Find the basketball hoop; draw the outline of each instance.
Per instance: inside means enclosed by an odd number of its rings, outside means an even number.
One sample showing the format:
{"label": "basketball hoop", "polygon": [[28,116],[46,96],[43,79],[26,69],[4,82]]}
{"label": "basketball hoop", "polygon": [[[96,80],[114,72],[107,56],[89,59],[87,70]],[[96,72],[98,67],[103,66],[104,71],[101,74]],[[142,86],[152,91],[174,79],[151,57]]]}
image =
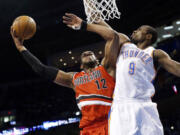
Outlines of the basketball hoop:
{"label": "basketball hoop", "polygon": [[85,12],[87,16],[87,19],[88,23],[93,23],[93,22],[97,23],[101,21],[102,20],[107,20],[107,21],[111,19],[117,18],[120,19],[120,16],[121,14],[118,10],[115,0],[83,0],[85,9]]}

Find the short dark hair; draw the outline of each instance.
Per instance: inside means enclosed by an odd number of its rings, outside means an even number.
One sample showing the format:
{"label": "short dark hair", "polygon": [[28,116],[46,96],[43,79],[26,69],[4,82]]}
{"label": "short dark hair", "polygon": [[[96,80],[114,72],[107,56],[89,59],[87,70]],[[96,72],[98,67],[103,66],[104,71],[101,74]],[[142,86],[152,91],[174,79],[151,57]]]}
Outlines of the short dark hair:
{"label": "short dark hair", "polygon": [[153,44],[157,41],[158,35],[158,34],[155,28],[151,27],[152,26],[147,26],[147,34],[151,34],[152,35],[151,44]]}

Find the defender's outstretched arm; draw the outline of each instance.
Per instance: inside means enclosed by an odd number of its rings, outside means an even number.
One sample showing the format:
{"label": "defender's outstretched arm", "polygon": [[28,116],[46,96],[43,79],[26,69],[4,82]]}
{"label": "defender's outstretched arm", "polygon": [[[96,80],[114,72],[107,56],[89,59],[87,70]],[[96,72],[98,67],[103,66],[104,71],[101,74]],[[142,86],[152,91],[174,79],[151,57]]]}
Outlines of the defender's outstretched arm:
{"label": "defender's outstretched arm", "polygon": [[180,63],[175,61],[171,59],[169,55],[165,52],[159,49],[157,50],[155,50],[154,55],[157,60],[163,68],[167,70],[169,72],[176,76],[180,77]]}
{"label": "defender's outstretched arm", "polygon": [[116,32],[112,29],[105,26],[100,25],[96,24],[88,24],[82,20],[82,19],[75,15],[71,13],[66,13],[64,17],[63,15],[63,21],[67,26],[72,28],[73,27],[80,28],[82,25],[85,26],[84,29],[91,32],[94,32],[103,37],[106,41],[108,40],[112,40],[114,37]]}

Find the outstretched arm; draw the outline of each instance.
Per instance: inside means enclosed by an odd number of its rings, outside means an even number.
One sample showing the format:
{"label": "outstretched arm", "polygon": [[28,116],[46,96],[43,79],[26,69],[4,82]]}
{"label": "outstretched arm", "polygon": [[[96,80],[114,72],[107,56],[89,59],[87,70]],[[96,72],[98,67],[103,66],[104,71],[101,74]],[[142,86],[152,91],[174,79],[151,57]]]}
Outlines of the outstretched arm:
{"label": "outstretched arm", "polygon": [[175,61],[171,59],[169,55],[165,52],[161,50],[155,50],[154,55],[157,60],[161,66],[169,72],[176,76],[180,77],[180,63]]}
{"label": "outstretched arm", "polygon": [[111,40],[114,38],[116,32],[112,29],[108,27],[102,25],[94,24],[87,24],[87,31],[88,31],[96,33],[104,38],[106,41]]}
{"label": "outstretched arm", "polygon": [[88,24],[80,18],[77,16],[71,13],[66,13],[64,17],[63,15],[63,23],[64,23],[69,27],[77,30],[81,29],[96,33],[103,37],[106,41],[110,41],[114,39],[116,34],[120,35],[119,36],[119,40],[120,44],[130,40],[127,36],[121,33],[119,33],[112,29],[108,24],[103,21],[101,21],[97,24]]}
{"label": "outstretched arm", "polygon": [[71,73],[67,73],[58,69],[53,67],[47,66],[40,62],[40,60],[36,58],[33,54],[26,49],[23,44],[23,40],[21,40],[15,36],[15,33],[11,27],[11,34],[17,49],[22,55],[25,60],[32,68],[36,73],[43,77],[53,81],[58,84],[71,88],[73,88],[73,84],[72,82],[73,78],[73,74]]}
{"label": "outstretched arm", "polygon": [[101,20],[100,22],[94,24],[97,24],[108,28],[112,29],[110,25],[105,22],[106,21]]}
{"label": "outstretched arm", "polygon": [[64,17],[63,15],[63,21],[67,26],[72,28],[73,26],[77,28],[79,28],[83,25],[81,24],[86,25],[87,25],[85,29],[88,31],[96,33],[103,37],[104,39],[108,41],[108,40],[112,40],[114,37],[116,32],[112,29],[108,27],[102,25],[94,24],[84,24],[87,22],[85,22],[80,18],[75,15],[70,13],[66,13]]}

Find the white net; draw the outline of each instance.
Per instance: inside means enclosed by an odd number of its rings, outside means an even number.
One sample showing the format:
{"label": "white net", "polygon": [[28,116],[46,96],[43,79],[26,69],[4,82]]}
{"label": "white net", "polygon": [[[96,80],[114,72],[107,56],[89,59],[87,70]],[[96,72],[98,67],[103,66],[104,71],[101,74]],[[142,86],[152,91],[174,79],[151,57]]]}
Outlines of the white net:
{"label": "white net", "polygon": [[119,19],[121,14],[118,10],[115,0],[83,0],[85,9],[85,12],[87,16],[87,19],[88,23],[99,22],[101,20],[107,20],[117,18]]}

